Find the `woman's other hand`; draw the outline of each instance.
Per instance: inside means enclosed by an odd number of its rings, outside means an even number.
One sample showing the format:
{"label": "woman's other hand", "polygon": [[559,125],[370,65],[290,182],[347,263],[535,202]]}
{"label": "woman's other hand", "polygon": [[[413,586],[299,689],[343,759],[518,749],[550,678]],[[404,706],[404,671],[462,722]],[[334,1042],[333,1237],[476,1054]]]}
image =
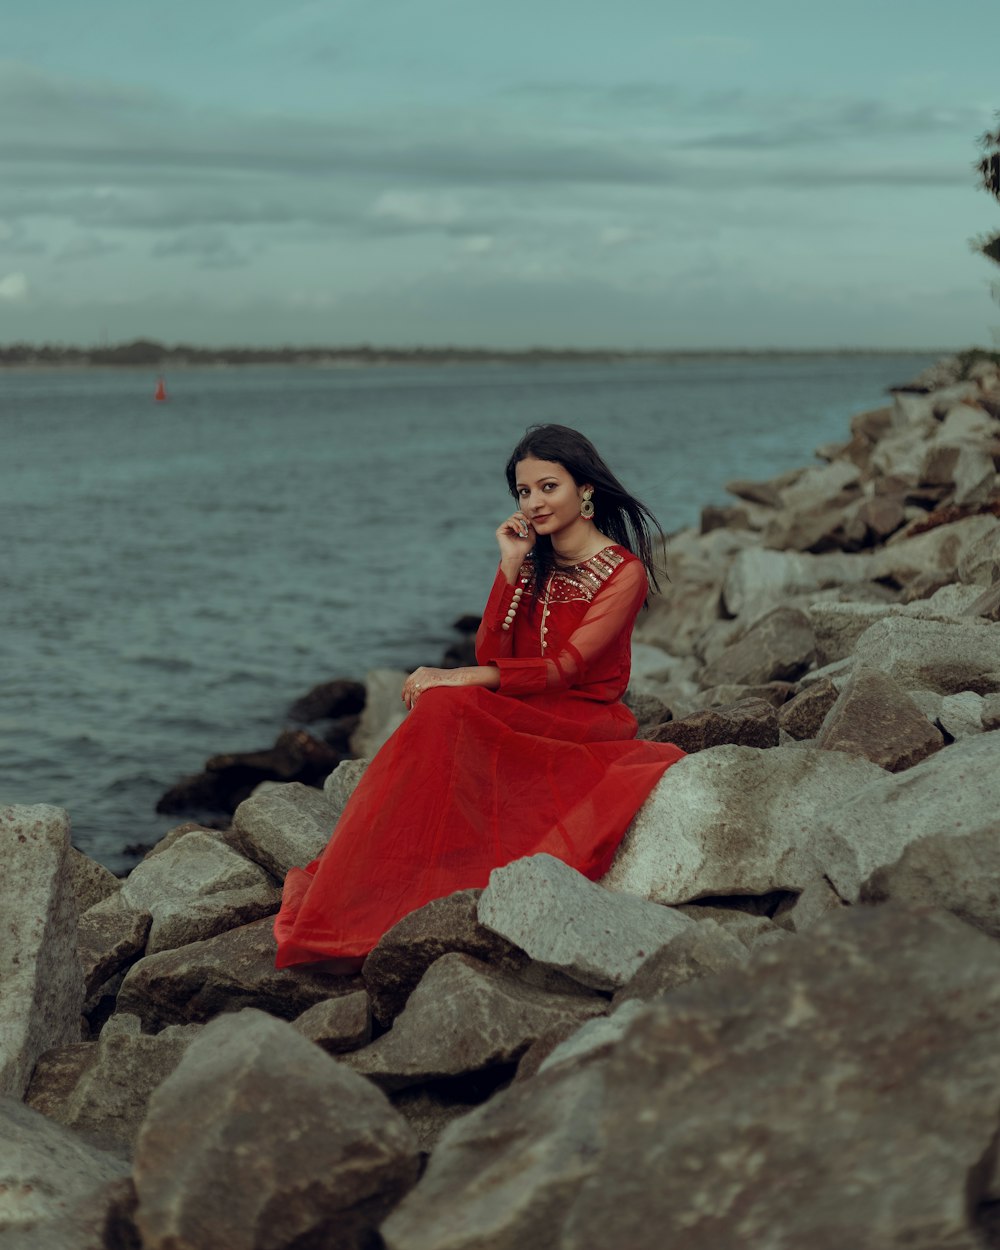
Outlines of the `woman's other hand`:
{"label": "woman's other hand", "polygon": [[510,562],[517,561],[518,565],[533,548],[536,540],[536,533],[531,523],[523,512],[517,511],[502,522],[495,533],[500,550],[501,562]]}
{"label": "woman's other hand", "polygon": [[406,706],[410,711],[414,707],[420,695],[426,690],[435,686],[460,684],[455,681],[455,670],[448,670],[421,666],[406,679],[402,688],[401,697]]}

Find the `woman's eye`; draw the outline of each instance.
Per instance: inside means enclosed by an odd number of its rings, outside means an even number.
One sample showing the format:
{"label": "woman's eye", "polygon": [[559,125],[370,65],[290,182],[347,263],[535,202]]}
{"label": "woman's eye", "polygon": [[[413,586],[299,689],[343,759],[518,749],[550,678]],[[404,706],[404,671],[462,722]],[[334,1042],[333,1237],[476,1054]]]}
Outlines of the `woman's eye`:
{"label": "woman's eye", "polygon": [[543,491],[550,491],[556,488],[557,483],[547,483],[543,485]]}

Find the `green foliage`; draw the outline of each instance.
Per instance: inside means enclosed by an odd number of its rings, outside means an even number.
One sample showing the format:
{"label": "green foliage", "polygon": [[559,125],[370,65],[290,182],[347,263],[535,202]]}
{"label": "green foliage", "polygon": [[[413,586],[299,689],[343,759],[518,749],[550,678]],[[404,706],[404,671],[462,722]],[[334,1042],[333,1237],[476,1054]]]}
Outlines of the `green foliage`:
{"label": "green foliage", "polygon": [[[983,151],[983,158],[974,166],[984,189],[1000,202],[1000,128],[995,132],[985,131],[979,138],[978,143]],[[992,236],[983,236],[972,241],[974,249],[996,264],[1000,265],[1000,233]],[[996,116],[1000,120],[1000,112]]]}

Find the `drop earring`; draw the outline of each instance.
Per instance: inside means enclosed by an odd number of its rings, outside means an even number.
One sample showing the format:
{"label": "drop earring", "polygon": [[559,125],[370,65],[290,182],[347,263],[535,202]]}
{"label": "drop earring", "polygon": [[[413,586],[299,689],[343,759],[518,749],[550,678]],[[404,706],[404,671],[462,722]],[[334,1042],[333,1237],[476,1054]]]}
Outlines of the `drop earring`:
{"label": "drop earring", "polygon": [[595,507],[592,500],[594,492],[592,487],[586,487],[582,493],[580,508],[580,513],[581,517],[588,520],[593,519],[595,512]]}

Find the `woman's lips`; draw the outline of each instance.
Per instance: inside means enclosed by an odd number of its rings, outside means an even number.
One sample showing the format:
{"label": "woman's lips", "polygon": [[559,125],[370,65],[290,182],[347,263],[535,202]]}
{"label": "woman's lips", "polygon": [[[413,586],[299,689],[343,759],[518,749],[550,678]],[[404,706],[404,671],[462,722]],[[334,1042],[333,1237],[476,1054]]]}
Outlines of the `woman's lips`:
{"label": "woman's lips", "polygon": [[546,520],[550,519],[552,514],[546,514],[542,515],[537,515],[532,518],[532,522],[535,523]]}

